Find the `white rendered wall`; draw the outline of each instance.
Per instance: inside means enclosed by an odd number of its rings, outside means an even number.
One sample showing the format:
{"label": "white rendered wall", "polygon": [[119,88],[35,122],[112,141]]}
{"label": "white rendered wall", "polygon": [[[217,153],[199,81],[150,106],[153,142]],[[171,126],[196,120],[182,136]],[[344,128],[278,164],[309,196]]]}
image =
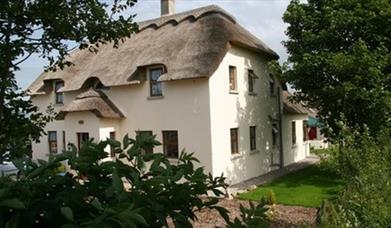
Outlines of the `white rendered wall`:
{"label": "white rendered wall", "polygon": [[[309,155],[309,142],[303,141],[303,121],[308,119],[308,115],[299,115],[283,114],[283,129],[284,155],[284,164],[285,166],[304,159]],[[296,121],[296,144],[292,144],[292,121]]]}
{"label": "white rendered wall", "polygon": [[[211,120],[213,175],[217,176],[223,173],[227,177],[231,184],[237,183],[268,172],[272,169],[271,164],[271,155],[273,151],[279,149],[271,147],[272,133],[272,123],[269,118],[270,115],[275,119],[278,115],[278,103],[277,96],[270,96],[269,89],[269,73],[267,69],[267,60],[260,55],[241,48],[233,47],[227,54],[215,73],[209,80]],[[239,128],[239,148],[240,154],[236,155],[231,155],[230,141],[230,128]],[[235,66],[237,69],[238,94],[230,93],[229,88],[229,65]],[[252,69],[259,78],[255,80],[254,88],[255,96],[249,95],[248,90],[248,83],[247,70]],[[257,151],[250,151],[249,126],[256,126],[257,137],[256,141],[257,147]]]}
{"label": "white rendered wall", "polygon": [[[149,85],[148,81],[144,82],[139,85],[135,85],[118,87],[113,87],[106,93],[116,106],[122,111],[126,118],[122,120],[118,126],[118,130],[116,134],[117,139],[122,140],[126,133],[131,137],[135,137],[135,131],[153,131],[153,134],[157,136],[157,140],[162,142],[162,131],[169,130],[173,130],[178,131],[179,152],[184,149],[188,152],[194,152],[196,156],[209,173],[212,169],[211,158],[211,146],[209,108],[209,100],[208,79],[196,79],[190,80],[172,81],[163,83],[163,98],[149,98]],[[163,149],[161,145],[154,149],[154,153],[162,153]]]}
{"label": "white rendered wall", "polygon": [[[142,83],[138,85],[114,87],[105,92],[111,100],[121,111],[127,117],[120,120],[100,119],[90,112],[71,113],[67,114],[64,121],[55,121],[48,124],[44,131],[56,130],[58,135],[58,142],[59,148],[62,148],[62,131],[66,130],[66,143],[72,143],[77,144],[76,132],[88,132],[91,138],[103,140],[109,137],[109,132],[116,131],[116,137],[120,142],[126,133],[131,137],[135,137],[135,131],[142,130],[146,130],[153,131],[159,141],[162,142],[162,131],[167,130],[173,130],[178,131],[178,135],[179,151],[185,148],[187,152],[194,152],[196,156],[209,173],[212,169],[211,165],[211,152],[209,106],[209,88],[207,79],[196,79],[190,80],[175,81],[163,83],[163,97],[156,99],[149,98],[149,85],[148,81]],[[45,159],[49,151],[48,147],[47,136],[43,136],[40,143],[33,143],[33,157]],[[41,95],[33,97],[33,102],[42,110],[52,101],[54,101],[54,95],[53,93],[46,95]],[[65,93],[65,105],[73,100],[81,91],[77,92]],[[154,153],[162,153],[163,149],[161,145],[154,149]],[[57,113],[62,106],[56,106]],[[82,120],[83,124],[78,123]]]}
{"label": "white rendered wall", "polygon": [[[53,92],[44,95],[32,96],[31,99],[34,105],[38,107],[40,112],[45,113],[48,106],[53,107],[55,113],[58,113],[64,105],[59,104],[55,104],[55,96]],[[40,139],[39,143],[32,142],[33,159],[47,159],[49,154],[49,150],[48,139],[47,135],[43,135]],[[55,120],[48,123],[45,128],[45,132],[52,131],[57,131],[57,137],[58,153],[61,153],[64,147],[62,138],[63,130],[65,130],[64,121]],[[77,93],[65,93],[64,96],[64,104],[68,103],[74,99]]]}

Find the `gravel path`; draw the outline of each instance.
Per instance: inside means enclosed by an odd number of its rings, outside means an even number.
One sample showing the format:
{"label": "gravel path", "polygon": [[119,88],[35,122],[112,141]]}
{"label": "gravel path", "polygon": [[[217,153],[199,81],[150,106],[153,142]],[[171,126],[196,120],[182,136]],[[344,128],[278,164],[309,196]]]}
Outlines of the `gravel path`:
{"label": "gravel path", "polygon": [[[271,227],[302,227],[303,225],[307,225],[304,227],[315,227],[315,223],[317,208],[309,208],[297,206],[293,206],[277,205],[276,210],[277,212],[272,222]],[[204,228],[225,227],[225,221],[221,217],[217,211],[204,210],[204,211],[197,213],[198,220],[194,224],[194,228]],[[246,206],[249,204],[245,201],[241,201],[236,199],[221,199],[218,205],[224,207],[230,211],[230,218],[240,217],[239,205],[242,204]]]}

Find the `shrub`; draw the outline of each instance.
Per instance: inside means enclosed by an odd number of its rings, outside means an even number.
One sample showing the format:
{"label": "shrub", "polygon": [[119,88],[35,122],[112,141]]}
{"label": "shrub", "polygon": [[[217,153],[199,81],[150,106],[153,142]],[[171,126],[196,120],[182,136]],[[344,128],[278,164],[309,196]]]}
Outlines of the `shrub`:
{"label": "shrub", "polygon": [[[350,131],[346,131],[344,140],[342,142],[338,152],[332,155],[336,166],[340,173],[345,179],[347,184],[334,203],[334,207],[347,227],[391,227],[391,135],[387,133],[377,137],[371,137],[368,133],[362,134],[355,133],[351,128]],[[318,221],[328,221],[333,224],[332,220],[328,219],[334,216],[325,216],[329,213],[320,213]]]}
{"label": "shrub", "polygon": [[[194,163],[199,161],[191,154],[181,153],[177,165],[171,164],[169,160],[161,154],[145,154],[143,149],[160,144],[151,136],[140,135],[133,139],[124,136],[122,145],[118,141],[109,140],[97,143],[86,142],[78,153],[75,148],[60,154],[49,158],[49,162],[40,160],[36,164],[30,160],[21,160],[13,162],[23,171],[20,180],[2,179],[0,183],[0,227],[158,227],[167,226],[167,220],[171,218],[176,227],[191,227],[190,221],[196,219],[195,211],[207,208],[216,209],[226,217],[226,210],[215,205],[219,201],[214,198],[199,198],[211,191],[218,196],[224,194],[219,190],[226,187],[223,177],[214,178],[210,175],[205,174],[203,168],[196,168]],[[117,158],[112,161],[101,161],[109,155],[104,149],[111,145]],[[72,169],[64,175],[56,174],[65,160]]]}
{"label": "shrub", "polygon": [[269,208],[265,199],[263,197],[259,204],[255,205],[250,201],[249,203],[250,207],[248,208],[243,207],[245,206],[240,205],[240,218],[235,218],[234,221],[230,221],[227,217],[226,220],[227,224],[227,228],[242,228],[253,227],[262,228],[269,227],[269,222],[270,218],[268,214]]}

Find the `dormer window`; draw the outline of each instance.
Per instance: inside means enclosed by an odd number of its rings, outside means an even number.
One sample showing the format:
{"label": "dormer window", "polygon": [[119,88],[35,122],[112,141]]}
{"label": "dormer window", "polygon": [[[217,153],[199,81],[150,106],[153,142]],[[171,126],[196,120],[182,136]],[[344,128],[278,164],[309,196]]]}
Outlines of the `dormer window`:
{"label": "dormer window", "polygon": [[156,97],[163,96],[162,91],[162,82],[160,82],[158,81],[159,77],[163,74],[163,69],[161,68],[154,68],[149,70],[150,91],[150,96],[152,97]]}
{"label": "dormer window", "polygon": [[62,81],[55,81],[55,103],[58,104],[62,104],[64,103],[63,98],[63,92],[59,92],[59,91],[63,86],[64,88],[64,82]]}

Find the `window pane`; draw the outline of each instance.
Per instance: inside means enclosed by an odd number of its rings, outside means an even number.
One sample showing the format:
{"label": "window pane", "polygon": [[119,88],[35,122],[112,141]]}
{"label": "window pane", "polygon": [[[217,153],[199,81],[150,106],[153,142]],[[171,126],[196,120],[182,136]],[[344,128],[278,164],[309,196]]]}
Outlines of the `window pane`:
{"label": "window pane", "polygon": [[49,131],[48,133],[48,137],[49,141],[56,141],[57,139],[57,135],[56,131]]}
{"label": "window pane", "polygon": [[162,94],[162,83],[157,81],[162,74],[163,72],[164,71],[160,68],[156,69],[151,69],[149,73],[150,87],[150,95],[153,96],[161,96]]}
{"label": "window pane", "polygon": [[250,148],[251,150],[255,150],[256,148],[256,128],[255,126],[251,126],[250,129]]}
{"label": "window pane", "polygon": [[169,158],[178,158],[179,153],[178,146],[178,135],[177,131],[163,131],[163,146],[164,154]]}
{"label": "window pane", "polygon": [[56,104],[63,104],[63,93],[56,93]]}
{"label": "window pane", "polygon": [[89,133],[77,133],[78,143],[78,149],[80,150],[84,142],[89,140]]}
{"label": "window pane", "polygon": [[238,148],[238,129],[236,128],[232,128],[231,130],[230,128],[231,144],[231,152],[232,154],[236,154],[239,153]]}
{"label": "window pane", "polygon": [[58,148],[57,147],[57,132],[55,131],[49,131],[48,134],[49,151],[49,152],[53,153],[57,153]]}
{"label": "window pane", "polygon": [[55,92],[56,92],[64,86],[64,82],[60,81],[56,81],[58,82],[55,82]]}
{"label": "window pane", "polygon": [[160,77],[162,73],[162,69],[158,68],[160,69],[154,69],[150,70],[150,77],[151,81],[157,81],[159,77]]}
{"label": "window pane", "polygon": [[161,82],[156,82],[158,83],[152,83],[151,86],[151,95],[154,96],[162,95],[162,93]]}
{"label": "window pane", "polygon": [[237,76],[236,67],[232,66],[230,66],[229,69],[229,78],[230,90],[235,91],[237,90]]}
{"label": "window pane", "polygon": [[296,122],[294,121],[292,121],[292,144],[296,144],[297,143],[296,138]]}

